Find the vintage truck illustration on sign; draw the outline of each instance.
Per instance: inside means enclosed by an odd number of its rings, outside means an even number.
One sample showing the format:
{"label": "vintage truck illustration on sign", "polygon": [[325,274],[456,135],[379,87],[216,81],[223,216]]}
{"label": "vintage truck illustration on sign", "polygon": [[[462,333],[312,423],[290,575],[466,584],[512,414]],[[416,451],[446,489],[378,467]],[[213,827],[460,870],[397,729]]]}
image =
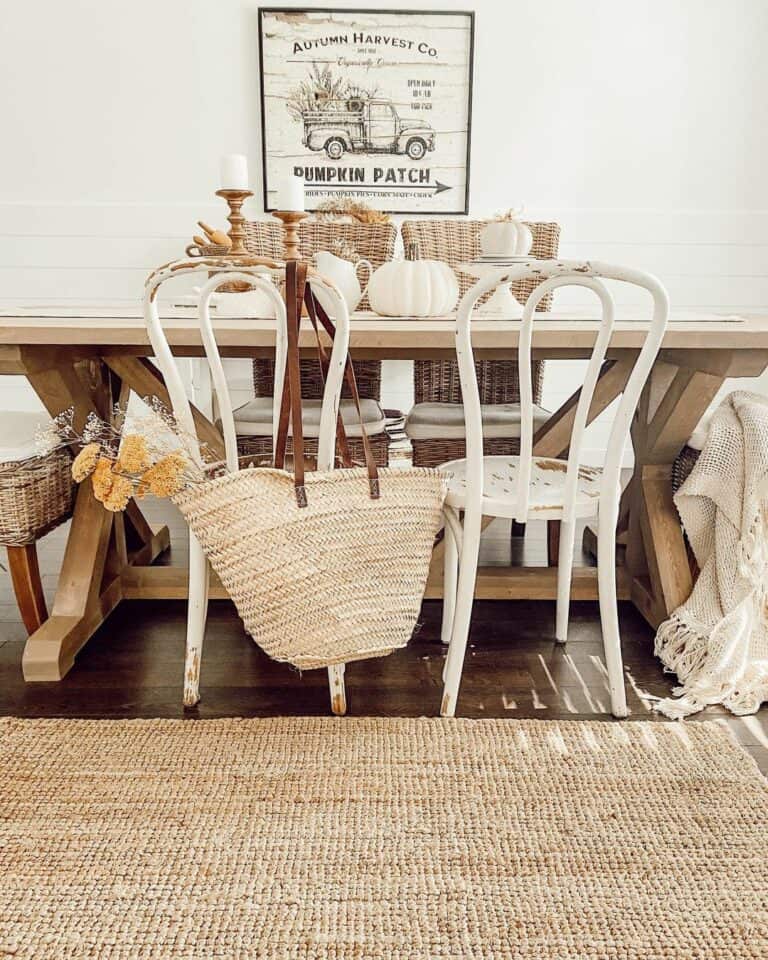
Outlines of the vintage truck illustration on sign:
{"label": "vintage truck illustration on sign", "polygon": [[391,100],[380,98],[352,98],[340,100],[318,97],[315,108],[302,110],[304,130],[302,140],[303,145],[313,151],[324,151],[331,160],[339,160],[346,152],[404,154],[414,161],[421,160],[427,152],[435,149],[435,131],[427,122],[401,119]]}

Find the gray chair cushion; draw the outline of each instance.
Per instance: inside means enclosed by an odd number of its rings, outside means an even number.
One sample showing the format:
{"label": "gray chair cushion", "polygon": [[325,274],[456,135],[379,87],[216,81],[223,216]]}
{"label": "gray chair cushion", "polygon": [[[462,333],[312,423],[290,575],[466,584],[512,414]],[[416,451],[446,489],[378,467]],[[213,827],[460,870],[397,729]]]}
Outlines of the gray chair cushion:
{"label": "gray chair cushion", "polygon": [[[271,397],[257,397],[235,410],[234,415],[236,433],[240,436],[272,436],[272,420],[273,402]],[[383,432],[385,428],[385,419],[383,410],[375,399],[361,399],[362,418],[367,434],[374,435]],[[321,400],[302,400],[302,424],[305,437],[317,438],[319,434]],[[342,418],[348,437],[361,437],[361,432],[359,419],[353,400],[342,400],[340,406]]]}
{"label": "gray chair cushion", "polygon": [[[407,436],[413,440],[446,439],[460,439],[465,437],[465,430],[463,405],[439,402],[425,402],[414,405],[407,418],[405,428]],[[483,436],[490,438],[515,438],[520,436],[521,428],[520,405],[515,403],[482,405]],[[546,422],[551,415],[540,406],[534,405],[533,410],[534,431]]]}

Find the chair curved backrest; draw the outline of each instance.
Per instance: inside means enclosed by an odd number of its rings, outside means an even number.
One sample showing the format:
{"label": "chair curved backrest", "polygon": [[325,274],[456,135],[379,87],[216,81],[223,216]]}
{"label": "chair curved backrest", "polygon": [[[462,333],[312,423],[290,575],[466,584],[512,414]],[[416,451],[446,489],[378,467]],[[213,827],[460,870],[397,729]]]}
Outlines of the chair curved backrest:
{"label": "chair curved backrest", "polygon": [[[197,315],[204,349],[220,414],[227,467],[230,471],[238,470],[238,453],[232,402],[210,312],[211,297],[222,287],[233,282],[250,284],[251,288],[266,295],[274,308],[276,338],[275,355],[275,384],[273,408],[273,438],[276,438],[287,357],[287,318],[284,300],[273,280],[273,272],[264,267],[239,264],[233,259],[212,276],[201,289]],[[144,316],[156,360],[167,387],[173,414],[185,436],[188,453],[201,466],[203,458],[199,443],[192,440],[196,435],[192,408],[175,358],[168,342],[159,314],[157,295],[163,283],[182,274],[211,271],[211,263],[197,264],[191,261],[170,264],[154,272],[146,282],[144,296]],[[313,291],[320,291],[333,311],[336,331],[322,403],[318,447],[318,469],[333,469],[337,418],[349,340],[349,316],[345,301],[335,286],[317,275],[311,275],[306,281]]]}
{"label": "chair curved backrest", "polygon": [[669,304],[665,289],[655,277],[638,270],[596,262],[550,260],[533,261],[496,271],[475,284],[463,297],[459,307],[456,324],[457,359],[463,396],[467,453],[466,474],[468,490],[483,491],[483,446],[481,405],[471,341],[471,320],[476,303],[491,290],[526,279],[536,280],[536,286],[527,301],[521,322],[518,346],[518,363],[520,371],[521,434],[520,463],[515,494],[515,519],[524,523],[528,509],[533,448],[532,342],[536,306],[557,287],[575,285],[592,290],[601,302],[602,316],[585,375],[574,419],[567,463],[563,520],[573,520],[583,442],[590,406],[615,323],[614,300],[602,280],[622,281],[645,289],[653,299],[652,317],[645,329],[644,340],[622,395],[609,437],[600,490],[600,511],[616,512],[620,490],[620,469],[634,411],[661,344],[668,319]]}

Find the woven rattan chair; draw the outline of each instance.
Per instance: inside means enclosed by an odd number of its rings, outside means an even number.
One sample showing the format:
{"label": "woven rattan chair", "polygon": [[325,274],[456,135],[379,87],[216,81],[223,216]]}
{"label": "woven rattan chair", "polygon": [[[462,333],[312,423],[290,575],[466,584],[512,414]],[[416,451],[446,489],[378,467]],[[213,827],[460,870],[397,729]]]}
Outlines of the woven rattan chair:
{"label": "woven rattan chair", "polygon": [[[414,364],[414,406],[406,420],[406,432],[411,440],[414,465],[434,467],[444,462],[465,457],[465,437],[458,368],[455,360],[417,360]],[[483,414],[484,447],[488,455],[510,455],[519,453],[520,415],[520,395],[517,362],[513,360],[477,361],[476,368]],[[475,281],[457,269],[457,264],[474,259],[479,253],[479,234],[487,221],[455,219],[406,221],[401,225],[404,247],[410,256],[416,249],[420,258],[446,261],[454,268],[462,296]],[[558,254],[560,227],[555,223],[529,223],[533,238],[532,256],[542,259],[554,259]],[[540,406],[544,367],[543,362],[533,364],[534,423],[537,427],[547,419],[547,414]],[[535,285],[532,280],[524,280],[512,286],[513,294],[523,304]],[[551,297],[543,299],[538,309],[549,310]]]}
{"label": "woven rattan chair", "polygon": [[48,616],[39,571],[36,548],[37,541],[71,516],[74,499],[74,485],[71,474],[71,457],[67,451],[58,450],[41,457],[36,457],[34,436],[36,428],[45,416],[33,413],[6,413],[0,424],[0,543],[6,548],[12,584],[24,626],[30,634],[39,628]]}
{"label": "woven rattan chair", "polygon": [[[317,252],[327,250],[343,258],[345,252],[338,244],[346,245],[360,257],[369,261],[374,269],[393,257],[397,235],[397,228],[391,223],[364,224],[309,218],[301,222],[299,229],[300,255],[308,260]],[[243,456],[268,459],[272,450],[271,431],[267,432],[271,417],[271,402],[274,380],[274,361],[267,359],[256,359],[253,365],[254,400],[235,411],[238,445]],[[363,400],[363,421],[378,464],[387,466],[389,458],[389,437],[385,430],[384,415],[379,403],[381,386],[381,361],[355,361],[354,366],[360,395]],[[301,361],[302,393],[306,401],[305,446],[310,455],[316,454],[319,403],[323,390],[319,363],[315,358]],[[247,246],[256,254],[279,259],[283,254],[283,234],[281,224],[269,221],[251,221],[246,224]],[[341,411],[347,430],[351,454],[356,459],[362,459],[363,454],[359,423],[345,383]],[[360,309],[367,309],[367,298],[360,303]]]}

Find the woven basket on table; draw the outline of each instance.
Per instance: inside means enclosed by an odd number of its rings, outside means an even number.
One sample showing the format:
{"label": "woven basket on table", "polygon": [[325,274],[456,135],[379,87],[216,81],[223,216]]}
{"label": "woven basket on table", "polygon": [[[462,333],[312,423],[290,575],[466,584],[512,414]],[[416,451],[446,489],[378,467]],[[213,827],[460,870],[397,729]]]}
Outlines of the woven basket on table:
{"label": "woven basket on table", "polygon": [[22,462],[12,461],[0,463],[0,544],[7,546],[26,546],[34,543],[71,516],[74,500],[74,484],[71,474],[71,455],[65,451],[59,450],[39,458]]}
{"label": "woven basket on table", "polygon": [[[284,251],[283,234],[282,224],[276,221],[246,221],[245,227],[246,237],[245,244],[249,253],[274,260],[282,260]],[[211,244],[199,245],[200,256],[206,257],[227,255],[230,251],[227,247]],[[217,292],[223,293],[240,292],[248,288],[242,284],[236,283],[222,285]]]}
{"label": "woven basket on table", "polygon": [[[455,270],[461,296],[477,281],[458,270],[458,264],[475,259],[480,253],[479,234],[488,221],[472,220],[415,220],[402,223],[402,233],[405,249],[410,252],[415,246],[421,258],[443,260]],[[456,360],[417,360],[414,364],[414,403],[433,402],[461,404],[461,390]],[[481,404],[520,403],[518,366],[516,360],[476,361]],[[435,467],[450,460],[464,458],[466,451],[465,438],[411,439],[414,465]],[[560,226],[556,223],[528,223],[533,239],[531,256],[541,259],[552,259],[558,256]],[[484,440],[484,452],[489,455],[510,455],[519,453],[519,438],[489,438]],[[544,370],[544,362],[533,362],[533,400],[537,405],[541,400]],[[512,293],[523,304],[537,284],[532,278],[512,285]],[[551,307],[551,294],[541,301],[538,311],[546,311]]]}

